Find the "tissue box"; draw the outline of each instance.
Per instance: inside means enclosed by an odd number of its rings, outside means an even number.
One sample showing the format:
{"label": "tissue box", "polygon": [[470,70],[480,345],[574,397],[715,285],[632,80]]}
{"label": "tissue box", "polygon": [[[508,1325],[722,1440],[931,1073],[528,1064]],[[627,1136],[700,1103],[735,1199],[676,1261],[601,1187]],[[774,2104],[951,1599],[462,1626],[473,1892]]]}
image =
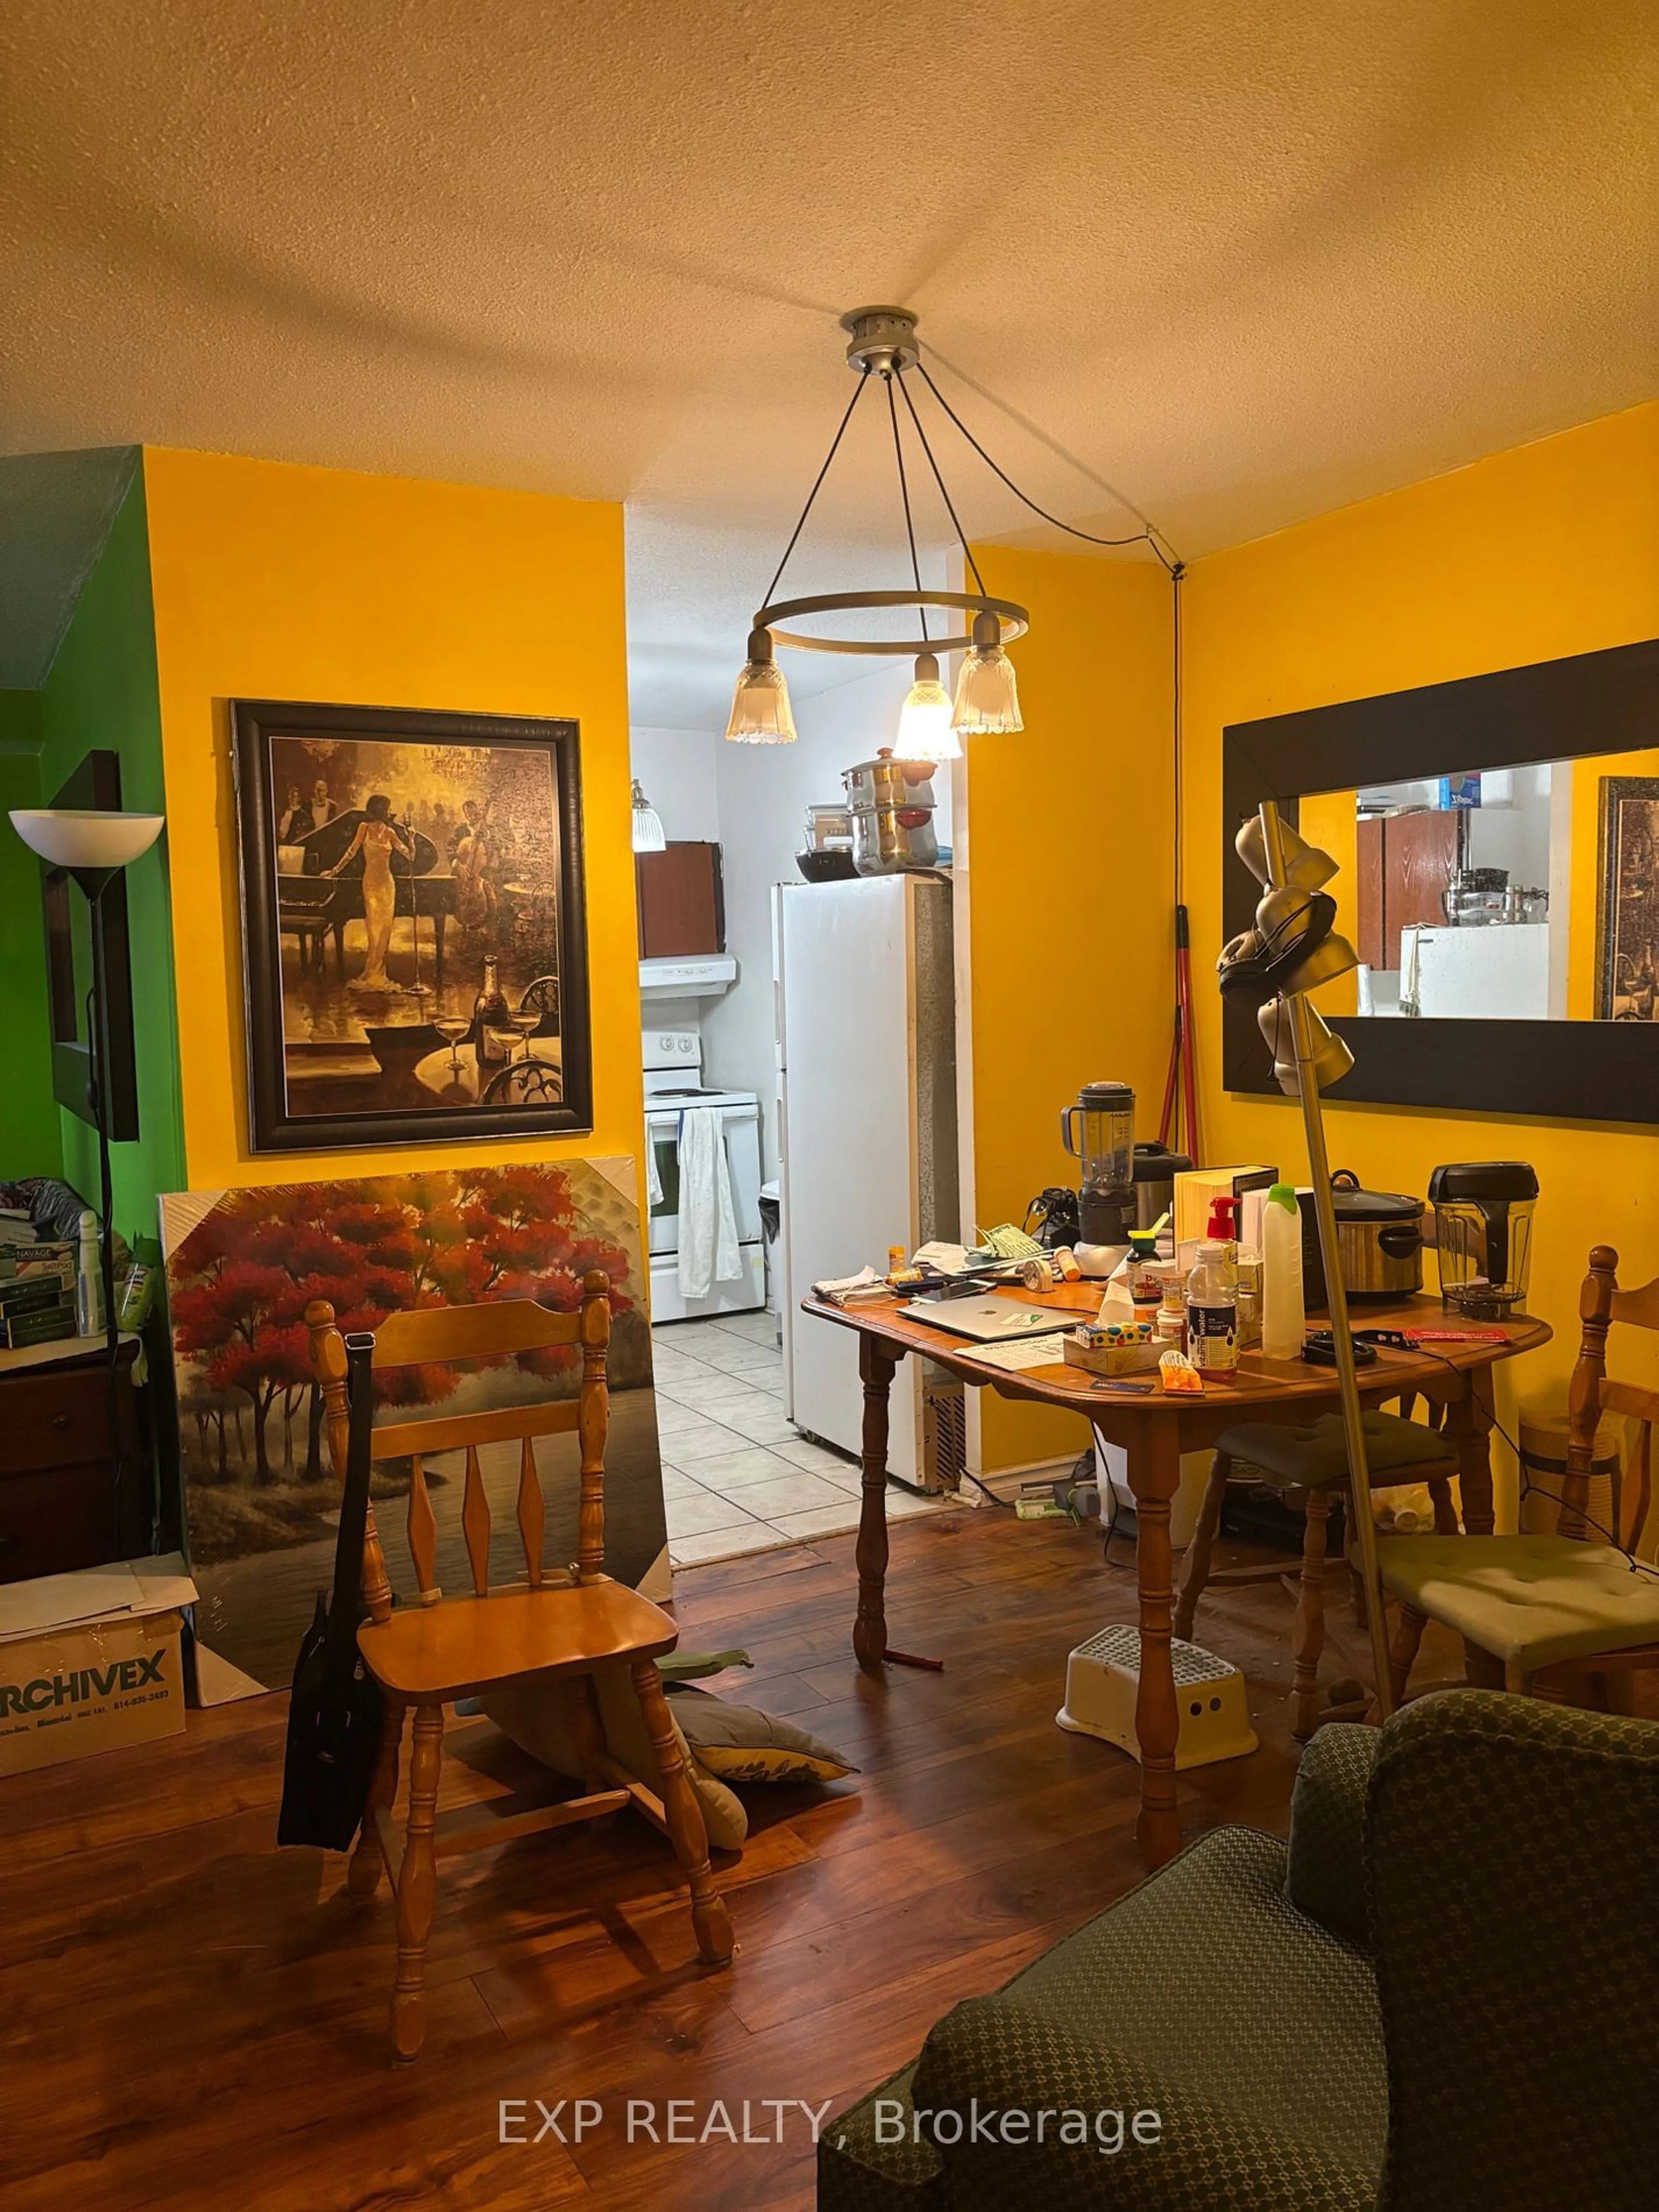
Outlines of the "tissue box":
{"label": "tissue box", "polygon": [[1114,1376],[1156,1370],[1160,1352],[1167,1346],[1156,1340],[1139,1342],[1095,1345],[1072,1334],[1063,1339],[1064,1362],[1101,1376]]}

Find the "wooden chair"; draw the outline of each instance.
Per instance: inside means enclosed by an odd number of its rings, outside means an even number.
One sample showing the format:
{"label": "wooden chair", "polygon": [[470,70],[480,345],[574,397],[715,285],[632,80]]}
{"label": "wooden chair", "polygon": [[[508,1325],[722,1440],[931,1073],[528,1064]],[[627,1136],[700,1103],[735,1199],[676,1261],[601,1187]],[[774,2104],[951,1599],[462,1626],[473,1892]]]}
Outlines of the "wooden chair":
{"label": "wooden chair", "polygon": [[[1325,1644],[1324,1581],[1328,1571],[1327,1522],[1334,1492],[1352,1503],[1347,1450],[1340,1415],[1333,1413],[1306,1425],[1241,1422],[1224,1432],[1218,1442],[1205,1496],[1185,1559],[1173,1616],[1174,1635],[1189,1639],[1197,1604],[1206,1588],[1297,1577],[1291,1731],[1300,1740],[1312,1735],[1321,1719],[1317,1671]],[[1247,1466],[1252,1483],[1273,1490],[1304,1514],[1301,1561],[1282,1559],[1212,1571],[1209,1561],[1226,1492],[1237,1462]],[[1372,1489],[1425,1482],[1433,1502],[1437,1531],[1455,1535],[1458,1524],[1449,1479],[1457,1471],[1455,1448],[1436,1431],[1395,1416],[1369,1411],[1363,1416]]]}
{"label": "wooden chair", "polygon": [[1632,1416],[1640,1423],[1632,1551],[1640,1547],[1651,1503],[1653,1424],[1659,1419],[1659,1389],[1615,1380],[1607,1376],[1607,1340],[1613,1322],[1659,1333],[1659,1278],[1636,1291],[1618,1289],[1616,1251],[1601,1245],[1592,1249],[1580,1299],[1581,1344],[1569,1391],[1570,1437],[1558,1534],[1466,1536],[1449,1545],[1438,1537],[1384,1538],[1377,1546],[1382,1582],[1401,1607],[1391,1655],[1395,1699],[1402,1699],[1427,1619],[1439,1620],[1464,1637],[1472,1684],[1503,1688],[1511,1671],[1531,1694],[1565,1703],[1574,1686],[1585,1686],[1597,1704],[1609,1703],[1611,1679],[1659,1666],[1659,1575],[1632,1565],[1614,1544],[1583,1541],[1597,1425],[1604,1413]]}
{"label": "wooden chair", "polygon": [[[577,1346],[583,1363],[579,1399],[384,1423],[375,1429],[376,1458],[411,1458],[407,1538],[419,1585],[415,1603],[396,1611],[372,1510],[366,1534],[360,1651],[387,1700],[384,1743],[347,1882],[358,1904],[373,1899],[384,1863],[396,1893],[398,1955],[391,2023],[394,2058],[410,2062],[422,2045],[424,1955],[434,1914],[438,1858],[635,1806],[667,1834],[689,1882],[698,1953],[711,1966],[729,1961],[734,1945],[729,1918],[713,1881],[705,1827],[677,1741],[655,1660],[677,1643],[676,1624],[654,1604],[604,1573],[604,1453],[608,1427],[609,1280],[599,1271],[586,1275],[580,1313],[558,1315],[527,1300],[395,1312],[375,1332],[375,1369],[488,1358]],[[514,1812],[436,1814],[445,1706],[524,1676],[570,1681],[584,1752],[584,1796]],[[533,1440],[574,1431],[580,1443],[578,1557],[571,1569],[546,1573],[543,1562],[544,1506]],[[605,1662],[626,1663],[661,1773],[660,1798],[617,1766],[605,1753],[591,1674]],[[526,1586],[489,1590],[490,1517],[478,1449],[506,1440],[521,1443],[516,1518],[525,1552]],[[437,1583],[435,1517],[422,1468],[427,1455],[465,1450],[460,1520],[473,1585],[471,1597],[445,1599]],[[331,1305],[319,1300],[307,1307],[313,1370],[321,1389],[334,1468],[343,1474],[348,1423],[345,1346]],[[392,1819],[406,1713],[414,1711],[406,1834],[400,1839]]]}

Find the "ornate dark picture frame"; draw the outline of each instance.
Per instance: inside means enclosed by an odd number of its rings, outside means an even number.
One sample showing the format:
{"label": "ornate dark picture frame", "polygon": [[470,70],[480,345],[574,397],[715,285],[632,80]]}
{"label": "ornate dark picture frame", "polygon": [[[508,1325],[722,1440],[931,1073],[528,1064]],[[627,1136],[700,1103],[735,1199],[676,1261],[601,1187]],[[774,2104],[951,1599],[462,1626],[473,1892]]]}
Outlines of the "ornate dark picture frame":
{"label": "ornate dark picture frame", "polygon": [[[94,906],[83,900],[65,870],[40,862],[54,1097],[59,1105],[95,1127],[98,1120],[89,1099],[93,1060],[86,1020],[86,989],[77,982],[75,944],[76,910],[88,915],[88,928],[102,933],[104,984],[100,1060],[106,1073],[107,1133],[112,1142],[131,1142],[140,1134],[127,895],[125,873],[116,873]],[[112,750],[94,750],[88,754],[47,803],[52,808],[119,811],[122,805],[119,757]]]}
{"label": "ornate dark picture frame", "polygon": [[[1223,938],[1249,927],[1261,890],[1232,849],[1237,827],[1270,795],[1294,823],[1301,795],[1439,775],[1453,763],[1465,771],[1625,753],[1650,745],[1659,721],[1659,639],[1226,727],[1223,740]],[[1540,1024],[1522,1020],[1389,1020],[1339,1017],[1329,1023],[1353,1052],[1356,1066],[1340,1084],[1340,1101],[1603,1122],[1659,1123],[1659,1024],[1606,1020],[1571,1024],[1571,1049],[1542,1049]],[[1235,1001],[1224,1004],[1224,1082],[1230,1091],[1279,1097],[1251,1008]]]}
{"label": "ornate dark picture frame", "polygon": [[[1659,1024],[1659,777],[1606,777],[1600,781],[1597,857],[1598,919],[1596,956],[1596,1019]],[[1644,820],[1638,823],[1625,816],[1626,807],[1644,809]]]}
{"label": "ornate dark picture frame", "polygon": [[[255,1153],[586,1132],[592,1128],[592,1085],[578,728],[575,721],[270,701],[232,702],[251,1143]],[[511,1016],[530,1011],[542,1018],[528,1034],[491,1021],[459,1039],[433,1026],[471,1014],[489,963]]]}

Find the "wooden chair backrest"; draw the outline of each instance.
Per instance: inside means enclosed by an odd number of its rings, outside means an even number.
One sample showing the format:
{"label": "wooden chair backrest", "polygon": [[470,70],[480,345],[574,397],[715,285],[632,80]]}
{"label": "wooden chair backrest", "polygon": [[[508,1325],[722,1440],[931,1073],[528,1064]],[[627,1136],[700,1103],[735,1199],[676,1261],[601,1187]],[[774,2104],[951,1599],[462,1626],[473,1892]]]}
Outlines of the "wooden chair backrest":
{"label": "wooden chair backrest", "polygon": [[1583,1534],[1597,1426],[1603,1413],[1632,1416],[1640,1425],[1636,1468],[1636,1506],[1627,1541],[1632,1548],[1640,1544],[1652,1498],[1652,1433],[1659,1415],[1659,1389],[1607,1376],[1607,1340],[1613,1323],[1659,1333],[1659,1278],[1638,1289],[1620,1290],[1617,1282],[1618,1254],[1610,1247],[1593,1248],[1580,1297],[1581,1343],[1569,1390],[1570,1434],[1559,1532],[1570,1535]]}
{"label": "wooden chair backrest", "polygon": [[[465,1472],[460,1518],[476,1596],[488,1595],[491,1517],[478,1457],[480,1445],[516,1440],[522,1444],[516,1515],[531,1588],[542,1585],[544,1506],[534,1449],[536,1437],[574,1431],[581,1446],[577,1570],[582,1582],[599,1577],[604,1569],[604,1456],[608,1425],[607,1354],[611,1324],[608,1277],[596,1270],[584,1276],[582,1304],[576,1313],[558,1314],[524,1298],[463,1307],[416,1308],[389,1315],[374,1334],[374,1368],[458,1362],[567,1346],[579,1347],[583,1366],[578,1398],[505,1407],[477,1413],[387,1420],[374,1430],[374,1457],[412,1459],[407,1534],[422,1605],[437,1603],[436,1523],[422,1463],[434,1452],[465,1449]],[[331,1455],[337,1477],[344,1479],[349,1409],[345,1346],[331,1304],[319,1299],[306,1308],[313,1372],[322,1393]],[[372,1508],[365,1538],[362,1597],[374,1622],[390,1618],[392,1596]]]}

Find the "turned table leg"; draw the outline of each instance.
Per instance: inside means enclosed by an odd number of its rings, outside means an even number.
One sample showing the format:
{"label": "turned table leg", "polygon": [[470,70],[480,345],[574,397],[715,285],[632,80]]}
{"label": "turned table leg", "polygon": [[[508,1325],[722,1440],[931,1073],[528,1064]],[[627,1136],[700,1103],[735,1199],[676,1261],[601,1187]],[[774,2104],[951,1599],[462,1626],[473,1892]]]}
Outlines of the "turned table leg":
{"label": "turned table leg", "polygon": [[1444,1434],[1456,1449],[1464,1531],[1471,1535],[1492,1534],[1494,1527],[1493,1492],[1489,1441],[1494,1424],[1492,1370],[1488,1365],[1467,1370],[1463,1394],[1449,1401]]}
{"label": "turned table leg", "polygon": [[858,1607],[852,1642],[858,1663],[866,1672],[881,1672],[888,1644],[884,1609],[884,1582],[889,1554],[885,1502],[890,1389],[897,1363],[889,1347],[872,1336],[860,1335],[860,1368],[864,1399],[861,1470],[861,1505],[855,1556],[859,1582]]}
{"label": "turned table leg", "polygon": [[1127,1478],[1135,1501],[1140,1660],[1135,1723],[1143,1777],[1137,1837],[1144,1863],[1150,1870],[1165,1863],[1181,1849],[1181,1824],[1176,1799],[1176,1755],[1178,1716],[1171,1656],[1172,1616],[1170,1504],[1179,1486],[1180,1454],[1178,1415],[1152,1413],[1137,1423],[1134,1438],[1127,1447]]}

